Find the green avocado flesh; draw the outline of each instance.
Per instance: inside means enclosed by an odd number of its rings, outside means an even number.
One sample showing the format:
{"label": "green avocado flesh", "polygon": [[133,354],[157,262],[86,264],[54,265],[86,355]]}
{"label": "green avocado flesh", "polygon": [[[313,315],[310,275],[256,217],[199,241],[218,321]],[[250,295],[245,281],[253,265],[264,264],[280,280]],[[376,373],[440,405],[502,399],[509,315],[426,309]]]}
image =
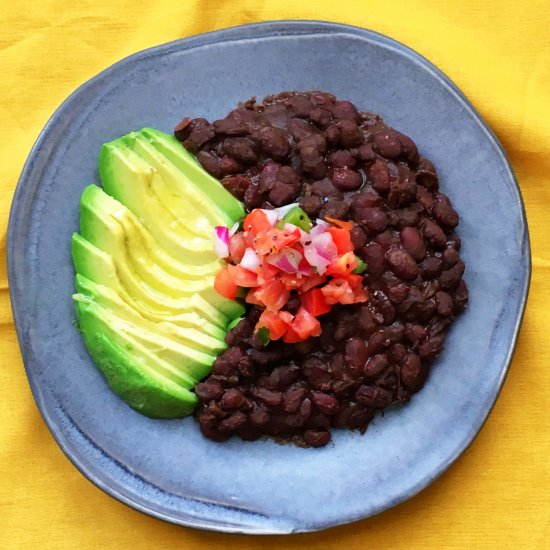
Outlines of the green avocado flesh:
{"label": "green avocado flesh", "polygon": [[150,417],[161,418],[181,417],[191,413],[197,402],[191,389],[209,373],[216,356],[228,346],[224,340],[229,324],[244,314],[242,303],[221,297],[214,289],[214,279],[222,264],[213,251],[213,232],[216,225],[231,226],[244,216],[243,205],[228,193],[173,137],[148,127],[105,144],[100,151],[99,170],[103,188],[90,184],[82,194],[80,205],[80,234],[73,234],[71,245],[76,274],[76,293],[73,297],[80,329],[89,353],[113,390],[132,408]]}

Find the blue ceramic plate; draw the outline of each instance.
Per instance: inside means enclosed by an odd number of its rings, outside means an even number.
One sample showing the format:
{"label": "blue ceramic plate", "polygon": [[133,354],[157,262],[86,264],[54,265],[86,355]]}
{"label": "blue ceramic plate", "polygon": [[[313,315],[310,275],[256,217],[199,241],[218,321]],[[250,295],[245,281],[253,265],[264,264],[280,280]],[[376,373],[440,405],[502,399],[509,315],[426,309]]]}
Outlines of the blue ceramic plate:
{"label": "blue ceramic plate", "polygon": [[[405,46],[370,31],[330,23],[290,21],[245,26],[185,39],[138,53],[114,65],[81,87],[61,105],[38,138],[21,176],[11,211],[8,246],[10,290],[20,345],[34,397],[55,439],[75,466],[96,485],[119,500],[139,510],[174,523],[221,531],[255,533],[284,533],[317,530],[371,516],[418,493],[452,464],[480,430],[498,395],[512,355],[526,299],[530,272],[528,232],[519,190],[501,145],[463,95],[437,68]],[[220,118],[243,99],[293,89],[323,89],[354,102],[362,109],[380,113],[388,124],[411,136],[437,167],[442,185],[461,215],[460,232],[471,306],[454,324],[426,387],[405,406],[395,408],[373,422],[365,435],[335,430],[333,444],[318,450],[279,445],[270,440],[248,443],[236,439],[220,445],[204,439],[193,420],[156,421],[135,413],[112,393],[94,366],[73,323],[73,271],[69,245],[71,233],[78,228],[78,202],[84,186],[98,181],[97,158],[101,143],[148,125],[170,132],[183,115]]]}

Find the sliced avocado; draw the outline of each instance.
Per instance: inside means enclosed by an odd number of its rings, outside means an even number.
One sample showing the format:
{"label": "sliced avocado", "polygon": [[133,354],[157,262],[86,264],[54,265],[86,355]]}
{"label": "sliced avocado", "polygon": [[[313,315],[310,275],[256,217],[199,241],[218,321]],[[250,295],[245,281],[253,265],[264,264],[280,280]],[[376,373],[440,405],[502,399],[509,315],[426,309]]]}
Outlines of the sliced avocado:
{"label": "sliced avocado", "polygon": [[81,232],[83,237],[104,253],[109,255],[112,259],[121,282],[134,297],[155,308],[170,314],[176,314],[185,310],[188,306],[188,297],[194,295],[199,295],[223,313],[229,313],[234,310],[233,301],[223,298],[214,288],[214,275],[198,280],[180,280],[165,272],[145,257],[139,257],[137,263],[133,263],[127,252],[124,240],[124,235],[119,225],[108,218],[106,219],[85,204],[81,208]]}
{"label": "sliced avocado", "polygon": [[168,378],[189,389],[208,374],[215,359],[214,355],[204,353],[162,335],[157,331],[152,332],[143,326],[116,314],[113,310],[104,307],[89,297],[81,294],[74,294],[73,298],[80,309],[85,308],[86,314],[94,318],[91,326],[103,333],[112,340],[130,347],[138,353],[147,352],[146,357],[151,365]]}
{"label": "sliced avocado", "polygon": [[233,219],[223,210],[223,206],[213,199],[183,171],[173,164],[166,156],[161,153],[149,142],[137,132],[132,132],[120,139],[124,143],[150,165],[153,169],[162,179],[168,192],[164,195],[159,195],[161,199],[166,198],[165,206],[175,214],[185,219],[192,219],[199,213],[210,222],[210,226],[204,226],[206,236],[211,237],[211,228],[217,225],[232,225]]}
{"label": "sliced avocado", "polygon": [[139,256],[150,257],[152,261],[174,276],[186,279],[194,279],[217,273],[222,266],[222,262],[217,258],[210,262],[198,265],[190,265],[167,253],[159,244],[131,211],[121,203],[106,193],[98,186],[91,184],[84,189],[81,200],[81,204],[86,203],[96,210],[115,219],[122,227],[129,248]]}
{"label": "sliced avocado", "polygon": [[171,162],[189,177],[199,188],[203,190],[212,201],[222,207],[234,223],[245,217],[244,205],[234,197],[223,187],[218,180],[213,177],[196,161],[195,157],[182,146],[175,137],[155,129],[151,128],[143,128],[140,133],[147,140],[161,153]]}
{"label": "sliced avocado", "polygon": [[[86,346],[95,364],[105,377],[111,389],[125,401],[132,408],[145,415],[155,418],[176,418],[186,416],[192,413],[198,401],[197,397],[191,392],[168,379],[151,368],[143,359],[137,361],[124,348],[110,340],[103,333],[94,333],[89,331],[86,314],[78,319]],[[77,316],[79,311],[77,307]]]}
{"label": "sliced avocado", "polygon": [[139,294],[133,294],[140,289],[127,289],[120,280],[112,257],[99,249],[75,232],[72,238],[72,255],[75,266],[76,272],[97,283],[111,288],[120,295],[123,300],[133,307],[142,315],[154,321],[165,320],[180,325],[187,326],[186,313],[193,312],[204,317],[210,322],[224,329],[232,318],[243,315],[244,309],[238,302],[231,302],[232,311],[227,316],[214,307],[200,296],[194,295],[187,300],[186,308],[177,313],[153,306],[148,302],[143,300]]}
{"label": "sliced avocado", "polygon": [[144,226],[167,252],[186,263],[199,265],[217,260],[213,249],[212,240],[198,234],[192,229],[202,224],[209,228],[209,222],[197,211],[195,217],[185,220],[178,218],[163,205],[158,195],[165,192],[163,180],[146,162],[122,143],[121,141],[104,144],[100,152],[99,167],[100,175],[105,191],[132,211]]}
{"label": "sliced avocado", "polygon": [[81,275],[77,275],[75,279],[77,292],[88,297],[103,307],[109,309],[116,315],[154,334],[159,334],[207,354],[217,354],[226,349],[227,345],[224,340],[225,332],[220,328],[213,325],[194,313],[188,314],[195,319],[195,325],[191,327],[181,327],[169,322],[154,322],[140,315],[136,310],[121,299],[115,291],[108,287],[97,284]]}
{"label": "sliced avocado", "polygon": [[213,289],[213,279],[216,272],[206,274],[200,279],[178,278],[169,273],[152,261],[151,257],[141,249],[130,246],[128,237],[119,223],[109,215],[105,215],[95,198],[100,197],[98,193],[88,194],[84,193],[81,200],[80,215],[80,221],[81,235],[90,242],[113,257],[117,270],[125,273],[125,278],[134,277],[141,279],[155,290],[177,298],[186,295],[205,292],[212,293]]}
{"label": "sliced avocado", "polygon": [[145,362],[153,369],[166,378],[187,389],[193,388],[197,380],[185,372],[184,366],[177,366],[162,359],[134,336],[135,328],[130,324],[118,318],[108,310],[102,307],[83,295],[77,294],[73,296],[77,313],[77,319],[82,332],[89,331],[93,334],[103,334],[110,340],[124,349],[137,361]]}

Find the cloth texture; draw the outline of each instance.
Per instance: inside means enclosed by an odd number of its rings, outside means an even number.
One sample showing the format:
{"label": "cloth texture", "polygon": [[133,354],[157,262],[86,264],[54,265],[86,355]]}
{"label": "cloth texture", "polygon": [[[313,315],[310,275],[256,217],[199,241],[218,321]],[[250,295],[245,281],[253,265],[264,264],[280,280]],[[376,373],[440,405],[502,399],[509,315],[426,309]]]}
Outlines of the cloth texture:
{"label": "cloth texture", "polygon": [[[0,549],[23,548],[60,549],[71,548],[230,548],[415,549],[550,549],[550,433],[548,415],[550,408],[550,226],[550,3],[546,0],[493,0],[347,1],[301,0],[156,0],[106,0],[2,2],[0,34],[0,119],[3,125],[0,145],[0,346]],[[459,86],[495,132],[508,153],[523,194],[531,235],[533,270],[530,296],[517,348],[505,386],[484,428],[464,455],[447,472],[416,497],[373,518],[319,533],[265,538],[204,532],[167,524],[126,507],[91,484],[71,465],[50,435],[34,403],[23,368],[11,312],[5,256],[8,215],[17,180],[34,141],[53,111],[75,88],[116,61],[139,50],[179,38],[234,25],[277,19],[319,19],[356,25],[378,31],[407,44],[437,65]],[[174,121],[185,113],[174,113]]]}

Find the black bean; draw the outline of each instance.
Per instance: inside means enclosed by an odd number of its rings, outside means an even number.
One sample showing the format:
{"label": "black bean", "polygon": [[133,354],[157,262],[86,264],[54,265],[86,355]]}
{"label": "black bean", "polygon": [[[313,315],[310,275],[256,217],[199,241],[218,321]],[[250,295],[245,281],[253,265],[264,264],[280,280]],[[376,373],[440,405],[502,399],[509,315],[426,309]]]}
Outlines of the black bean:
{"label": "black bean", "polygon": [[193,122],[191,118],[185,117],[178,123],[174,129],[174,136],[181,142],[185,141],[188,137],[193,128],[192,123]]}
{"label": "black bean", "polygon": [[391,392],[377,386],[369,385],[361,385],[355,393],[355,400],[360,403],[369,407],[378,408],[383,408],[389,405],[392,401],[393,397]]}
{"label": "black bean", "polygon": [[246,415],[242,412],[239,411],[234,413],[230,416],[220,421],[217,428],[220,433],[226,433],[235,431],[246,423],[247,419]]}
{"label": "black bean", "polygon": [[335,168],[355,168],[357,164],[356,158],[352,155],[350,151],[346,149],[342,150],[337,150],[333,152],[328,155],[327,160],[328,164]]}
{"label": "black bean", "polygon": [[[196,157],[205,170],[215,177],[218,178],[222,177],[222,171],[220,165],[220,161],[219,157],[215,154],[211,152],[204,151],[200,151]],[[249,181],[249,179],[244,176],[235,176],[238,178],[242,178]],[[240,196],[240,193],[234,193],[231,191],[235,196]]]}
{"label": "black bean", "polygon": [[468,290],[465,281],[461,280],[455,292],[454,298],[455,306],[455,311],[457,314],[463,312],[466,307],[468,300]]}
{"label": "black bean", "polygon": [[334,117],[341,120],[347,120],[355,122],[359,122],[360,118],[359,114],[355,106],[351,102],[347,101],[338,101],[334,106],[332,112]]}
{"label": "black bean", "polygon": [[359,338],[350,338],[345,345],[345,363],[351,368],[353,373],[361,373],[368,358],[368,352],[366,342]]}
{"label": "black bean", "polygon": [[293,115],[305,118],[309,116],[314,106],[309,97],[302,95],[296,95],[287,100],[287,106]]}
{"label": "black bean", "polygon": [[354,250],[357,252],[361,250],[366,243],[367,239],[367,235],[364,229],[359,226],[354,224],[350,232],[352,242],[354,246]]}
{"label": "black bean", "polygon": [[339,405],[339,401],[335,398],[329,394],[318,391],[311,391],[311,400],[314,405],[324,414],[329,415],[335,415],[338,411]]}
{"label": "black bean", "polygon": [[242,405],[244,401],[244,397],[241,391],[235,388],[231,388],[226,390],[221,399],[221,407],[227,410],[231,410],[238,409]]}
{"label": "black bean", "polygon": [[411,389],[416,390],[424,383],[427,376],[427,369],[423,367],[419,357],[417,354],[411,352],[404,357],[401,370],[401,380],[404,385]]}
{"label": "black bean", "polygon": [[295,413],[299,409],[307,390],[303,387],[290,387],[285,393],[283,397],[283,408],[285,412],[291,413]]}
{"label": "black bean", "polygon": [[339,141],[340,145],[344,148],[355,147],[360,145],[363,141],[363,135],[361,131],[355,122],[348,120],[341,120],[338,124],[339,137]]}
{"label": "black bean", "polygon": [[331,439],[331,435],[329,431],[319,430],[306,430],[303,437],[306,444],[311,447],[317,448],[325,446],[329,443]]}
{"label": "black bean", "polygon": [[398,248],[391,248],[386,254],[386,258],[393,272],[398,276],[406,280],[414,279],[418,273],[418,267],[410,254],[403,250]]}
{"label": "black bean", "polygon": [[443,271],[439,279],[441,288],[446,289],[450,289],[456,286],[459,282],[464,272],[464,263],[460,259],[454,266],[447,270]]}
{"label": "black bean", "polygon": [[288,121],[287,127],[289,132],[293,139],[297,142],[309,135],[317,131],[315,127],[305,120],[293,118]]}
{"label": "black bean", "polygon": [[443,265],[441,258],[435,256],[427,257],[420,267],[422,276],[425,279],[432,279],[436,277],[441,273]]}
{"label": "black bean", "polygon": [[420,163],[416,172],[416,178],[418,183],[429,190],[433,191],[438,189],[438,178],[435,169],[433,165],[430,161],[426,159],[422,159]]}
{"label": "black bean", "polygon": [[293,202],[299,192],[292,185],[286,184],[280,181],[276,181],[273,186],[269,193],[269,201],[275,206],[281,206]]}
{"label": "black bean", "polygon": [[248,209],[251,210],[258,207],[262,204],[263,200],[262,196],[258,188],[258,186],[254,185],[249,185],[244,194],[243,200]]}
{"label": "black bean", "polygon": [[363,143],[357,147],[350,150],[351,154],[358,159],[366,163],[373,162],[377,157],[372,148],[372,145],[369,143]]}
{"label": "black bean", "polygon": [[436,298],[437,310],[438,314],[447,317],[453,314],[454,305],[451,295],[446,292],[441,291],[436,293]]}
{"label": "black bean", "polygon": [[298,378],[300,371],[299,367],[295,365],[285,365],[274,368],[269,377],[270,379],[270,384],[273,388],[280,389],[285,389],[293,383]]}
{"label": "black bean", "polygon": [[323,205],[322,199],[317,196],[312,195],[301,198],[299,204],[300,206],[309,216],[314,218],[318,216],[321,209]]}
{"label": "black bean", "polygon": [[334,185],[337,189],[344,191],[348,191],[358,189],[362,184],[362,178],[360,174],[356,171],[349,168],[334,168],[333,173],[331,178]]}
{"label": "black bean", "polygon": [[205,382],[197,384],[195,387],[195,393],[201,401],[207,402],[213,399],[220,399],[224,393],[222,385],[218,382],[214,380],[209,380]]}
{"label": "black bean", "polygon": [[393,130],[387,128],[373,133],[371,137],[373,150],[380,155],[388,159],[396,159],[401,155],[402,149],[398,134]]}
{"label": "black bean", "polygon": [[343,220],[346,219],[349,210],[349,206],[346,202],[339,200],[333,199],[329,199],[328,201],[321,210],[320,215],[321,218],[325,219],[328,217],[335,219]]}
{"label": "black bean", "polygon": [[250,140],[246,138],[226,138],[223,143],[223,150],[225,154],[244,164],[252,164],[256,162],[258,158],[255,149],[254,143]]}
{"label": "black bean", "polygon": [[368,273],[373,276],[380,276],[384,272],[386,263],[385,258],[385,253],[383,247],[376,243],[371,243],[362,249],[362,257],[365,259]]}
{"label": "black bean", "polygon": [[390,189],[390,175],[386,163],[381,160],[377,160],[366,169],[367,177],[369,182],[375,190],[381,193],[387,193]]}
{"label": "black bean", "polygon": [[264,126],[252,133],[252,137],[257,141],[259,145],[266,154],[277,160],[285,158],[289,152],[290,148],[288,137],[288,134],[282,129],[269,126]]}
{"label": "black bean", "polygon": [[209,439],[218,442],[222,442],[226,440],[231,437],[231,433],[222,433],[217,430],[206,425],[200,422],[199,426],[202,434]]}
{"label": "black bean", "polygon": [[310,118],[319,128],[324,128],[331,122],[332,118],[331,112],[329,110],[319,107],[315,107],[310,113]]}
{"label": "black bean", "polygon": [[459,217],[457,213],[453,208],[448,197],[440,193],[438,193],[435,198],[435,202],[433,208],[433,214],[439,223],[445,226],[453,228],[459,223]]}
{"label": "black bean", "polygon": [[378,377],[388,366],[388,361],[386,355],[382,354],[378,354],[373,356],[369,358],[365,365],[363,370],[364,376],[370,379]]}
{"label": "black bean", "polygon": [[426,253],[426,248],[422,237],[416,229],[412,227],[406,227],[401,230],[400,235],[401,241],[403,244],[403,248],[417,261],[421,261],[424,257]]}
{"label": "black bean", "polygon": [[424,235],[426,239],[432,243],[436,248],[442,248],[446,246],[447,240],[446,236],[444,232],[441,227],[427,217],[421,218],[421,227]]}
{"label": "black bean", "polygon": [[259,427],[263,426],[269,422],[270,417],[266,410],[257,404],[253,404],[252,410],[248,416],[250,423],[254,426]]}

